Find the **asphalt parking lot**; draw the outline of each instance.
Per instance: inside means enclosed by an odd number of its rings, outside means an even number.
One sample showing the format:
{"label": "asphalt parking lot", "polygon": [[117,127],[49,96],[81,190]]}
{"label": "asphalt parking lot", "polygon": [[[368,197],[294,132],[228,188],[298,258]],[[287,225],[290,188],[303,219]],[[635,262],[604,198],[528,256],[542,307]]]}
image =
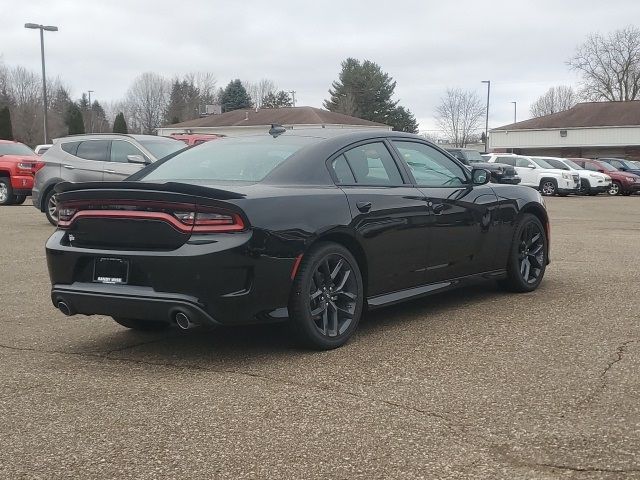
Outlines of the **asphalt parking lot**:
{"label": "asphalt parking lot", "polygon": [[524,295],[504,294],[490,283],[370,313],[353,342],[331,352],[300,351],[282,326],[146,334],[130,332],[104,317],[65,317],[51,306],[43,243],[53,229],[31,205],[0,208],[0,478],[187,478],[191,479],[230,478],[494,478],[517,479],[580,478],[640,478],[640,198],[553,198],[548,201],[552,225],[552,261],[540,290]]}

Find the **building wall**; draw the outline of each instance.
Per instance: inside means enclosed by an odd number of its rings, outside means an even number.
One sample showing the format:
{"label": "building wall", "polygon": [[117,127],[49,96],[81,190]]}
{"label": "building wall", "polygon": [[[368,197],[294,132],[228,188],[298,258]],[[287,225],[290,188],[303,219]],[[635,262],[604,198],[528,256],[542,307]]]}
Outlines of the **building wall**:
{"label": "building wall", "polygon": [[494,130],[490,132],[489,141],[489,146],[492,150],[503,149],[538,148],[563,148],[574,147],[578,148],[595,147],[617,147],[640,146],[640,125],[630,127],[599,127],[566,129],[566,137],[562,137],[560,132],[565,129],[519,130],[508,131]]}
{"label": "building wall", "polygon": [[561,157],[566,158],[597,158],[610,157],[627,159],[640,161],[640,147],[575,147],[553,148],[526,148],[504,149],[494,149],[494,151],[505,152],[509,152],[524,155]]}

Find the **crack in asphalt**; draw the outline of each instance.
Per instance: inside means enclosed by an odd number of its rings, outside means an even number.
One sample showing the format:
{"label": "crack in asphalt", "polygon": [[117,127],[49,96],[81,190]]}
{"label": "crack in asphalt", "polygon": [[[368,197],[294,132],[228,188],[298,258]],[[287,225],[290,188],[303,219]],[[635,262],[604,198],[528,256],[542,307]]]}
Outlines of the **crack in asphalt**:
{"label": "crack in asphalt", "polygon": [[629,345],[638,342],[634,339],[623,342],[617,348],[612,359],[608,363],[599,376],[599,385],[583,399],[577,404],[577,407],[581,407],[593,401],[607,386],[607,375],[612,368],[623,359]]}
{"label": "crack in asphalt", "polygon": [[529,463],[523,462],[518,465],[527,466],[533,468],[545,468],[557,470],[561,470],[588,473],[620,473],[618,474],[635,473],[640,472],[640,468],[622,468],[618,469],[612,468],[588,467],[580,467],[561,464],[545,463]]}
{"label": "crack in asphalt", "polygon": [[162,338],[128,345],[123,347],[102,352],[73,352],[57,350],[39,350],[34,348],[18,347],[0,344],[0,348],[21,352],[75,356],[119,362],[174,368],[184,370],[192,370],[222,374],[229,374],[245,376],[288,386],[310,389],[319,391],[345,395],[372,402],[377,402],[400,410],[409,411],[440,420],[446,428],[459,434],[469,434],[465,425],[451,422],[445,415],[392,401],[360,394],[354,392],[322,386],[288,381],[251,372],[236,370],[208,368],[199,365],[187,364],[181,365],[169,362],[156,362],[124,357],[110,357],[114,353],[122,352],[129,349],[160,342],[174,337],[164,337]]}

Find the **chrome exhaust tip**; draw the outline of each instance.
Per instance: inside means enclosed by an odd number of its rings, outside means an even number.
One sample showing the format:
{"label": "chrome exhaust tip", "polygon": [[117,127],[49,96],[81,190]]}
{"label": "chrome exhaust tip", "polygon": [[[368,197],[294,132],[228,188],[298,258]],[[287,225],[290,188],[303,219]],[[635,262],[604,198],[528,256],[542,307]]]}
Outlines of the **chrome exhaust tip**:
{"label": "chrome exhaust tip", "polygon": [[57,305],[57,307],[63,314],[67,316],[71,316],[73,313],[69,305],[63,301],[59,301]]}
{"label": "chrome exhaust tip", "polygon": [[182,312],[179,312],[175,314],[174,319],[175,322],[178,327],[179,328],[183,330],[187,330],[195,326],[196,325],[192,322],[191,322],[189,318],[186,314]]}

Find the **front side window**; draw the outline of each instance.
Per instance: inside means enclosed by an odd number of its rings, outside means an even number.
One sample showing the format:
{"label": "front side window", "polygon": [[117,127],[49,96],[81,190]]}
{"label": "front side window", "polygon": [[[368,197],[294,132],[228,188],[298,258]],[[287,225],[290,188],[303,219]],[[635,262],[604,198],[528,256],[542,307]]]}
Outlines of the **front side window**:
{"label": "front side window", "polygon": [[110,160],[111,162],[128,163],[128,155],[138,155],[146,158],[139,149],[132,144],[128,142],[119,140],[113,140],[111,147]]}
{"label": "front side window", "polygon": [[160,159],[185,148],[184,142],[178,140],[158,137],[157,139],[142,139],[138,142],[151,153],[156,159]]}
{"label": "front side window", "polygon": [[532,167],[533,165],[529,160],[522,158],[517,158],[516,161],[516,167]]}
{"label": "front side window", "polygon": [[496,159],[496,163],[500,163],[505,164],[512,166],[516,166],[516,163],[515,158],[509,157],[497,157]]}
{"label": "front side window", "polygon": [[453,187],[460,186],[466,183],[467,179],[461,167],[448,157],[437,150],[427,145],[421,143],[406,141],[395,141],[391,141],[397,149],[402,157],[409,167],[418,185],[429,187]]}
{"label": "front side window", "polygon": [[109,145],[110,141],[106,140],[90,140],[81,142],[78,146],[76,156],[77,156],[83,159],[99,161],[108,161]]}
{"label": "front side window", "polygon": [[355,179],[356,183],[366,185],[385,185],[390,186],[403,184],[403,180],[396,164],[383,142],[375,142],[356,147],[347,151],[343,154]]}
{"label": "front side window", "polygon": [[552,169],[555,168],[550,163],[545,160],[537,158],[532,158],[533,162],[537,164],[539,166],[543,168],[548,168]]}

